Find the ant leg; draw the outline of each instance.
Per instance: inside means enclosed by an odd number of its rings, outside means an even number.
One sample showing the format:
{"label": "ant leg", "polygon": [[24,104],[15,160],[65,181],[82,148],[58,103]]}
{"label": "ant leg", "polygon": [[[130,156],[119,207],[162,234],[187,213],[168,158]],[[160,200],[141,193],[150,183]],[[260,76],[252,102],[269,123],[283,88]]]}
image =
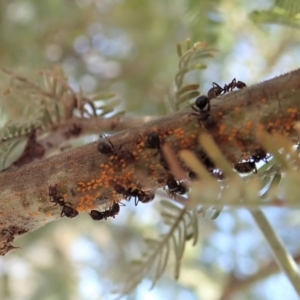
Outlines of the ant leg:
{"label": "ant leg", "polygon": [[223,95],[228,92],[229,92],[229,87],[230,89],[229,85],[225,84],[223,88],[223,94],[221,95]]}
{"label": "ant leg", "polygon": [[229,85],[231,87],[231,91],[233,91],[233,90],[236,86],[236,79],[235,77]]}
{"label": "ant leg", "polygon": [[[200,110],[196,107],[193,105],[190,107],[195,111],[199,113]],[[193,113],[191,114],[195,115],[197,114]]]}
{"label": "ant leg", "polygon": [[232,92],[236,86],[236,78],[232,78],[234,79],[229,83],[227,87],[227,91],[230,92],[228,91]]}
{"label": "ant leg", "polygon": [[214,82],[212,83],[213,87],[208,91],[207,95],[209,100],[214,98],[218,96],[222,93],[223,89],[216,83]]}
{"label": "ant leg", "polygon": [[219,85],[217,83],[213,82],[213,84],[212,82],[213,86],[216,96],[218,96],[223,92],[223,88]]}
{"label": "ant leg", "polygon": [[113,144],[107,136],[106,138],[110,144],[112,148],[114,155],[116,153],[115,148]]}

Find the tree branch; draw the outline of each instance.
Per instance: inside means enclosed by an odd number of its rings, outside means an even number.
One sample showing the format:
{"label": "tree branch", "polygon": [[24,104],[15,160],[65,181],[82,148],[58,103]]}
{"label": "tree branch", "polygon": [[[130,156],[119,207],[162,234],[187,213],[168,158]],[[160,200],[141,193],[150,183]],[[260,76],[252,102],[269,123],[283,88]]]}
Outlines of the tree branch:
{"label": "tree branch", "polygon": [[130,128],[141,125],[157,118],[149,116],[139,116],[128,114],[124,115],[117,115],[109,118],[105,118],[93,117],[88,119],[82,118],[78,118],[74,117],[63,122],[62,122],[57,126],[48,134],[46,136],[42,134],[42,138],[38,138],[38,142],[42,145],[45,151],[44,157],[48,157],[50,153],[54,150],[60,149],[67,145],[69,138],[73,137],[77,137],[80,135],[84,136],[93,134],[97,134],[99,135],[104,132],[114,132]]}
{"label": "tree branch", "polygon": [[87,211],[98,206],[107,207],[125,197],[115,191],[114,184],[120,184],[126,188],[130,187],[145,190],[165,186],[168,174],[166,165],[160,149],[152,149],[147,146],[147,138],[150,132],[154,131],[159,134],[160,141],[171,145],[175,154],[184,149],[199,151],[197,136],[201,131],[206,130],[211,134],[229,161],[233,163],[252,154],[259,145],[255,141],[256,132],[263,129],[270,132],[278,132],[290,137],[294,142],[298,141],[297,133],[292,124],[300,119],[300,69],[287,74],[237,92],[230,93],[212,100],[209,116],[205,113],[194,116],[194,111],[187,109],[175,114],[161,118],[143,125],[119,132],[108,139],[101,139],[108,145],[113,144],[112,155],[108,156],[100,153],[97,148],[99,141],[78,148],[47,159],[24,166],[16,170],[3,171],[0,175],[1,196],[0,247],[0,254],[4,254],[13,249],[12,242],[15,236],[32,231],[60,217],[62,207],[58,205],[54,206],[49,200],[49,186],[57,185],[58,193],[75,208],[80,212]]}
{"label": "tree branch", "polygon": [[251,213],[254,219],[264,235],[273,253],[275,260],[280,268],[285,274],[291,283],[295,290],[299,297],[300,295],[300,276],[298,267],[296,262],[293,258],[291,254],[288,252],[283,243],[272,227],[261,209],[257,210],[251,211]]}

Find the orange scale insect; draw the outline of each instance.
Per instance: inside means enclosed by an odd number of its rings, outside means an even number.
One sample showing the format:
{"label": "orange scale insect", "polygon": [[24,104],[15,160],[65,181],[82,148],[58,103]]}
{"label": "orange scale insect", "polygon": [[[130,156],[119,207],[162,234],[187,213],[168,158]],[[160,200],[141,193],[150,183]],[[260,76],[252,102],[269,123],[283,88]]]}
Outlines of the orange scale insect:
{"label": "orange scale insect", "polygon": [[267,101],[267,99],[266,98],[262,98],[261,101],[261,102],[265,104]]}
{"label": "orange scale insect", "polygon": [[248,122],[247,120],[246,127],[246,128],[250,128],[249,129],[253,127],[253,121],[249,120]]}
{"label": "orange scale insect", "polygon": [[257,130],[264,130],[265,128],[266,127],[262,124],[261,123],[257,124],[256,128],[257,126]]}
{"label": "orange scale insect", "polygon": [[283,131],[282,134],[287,137],[288,135],[289,137],[289,132],[285,131]]}
{"label": "orange scale insect", "polygon": [[219,134],[221,134],[225,133],[226,129],[226,125],[225,124],[221,124],[219,128]]}
{"label": "orange scale insect", "polygon": [[291,107],[287,109],[287,112],[290,113],[294,113],[298,110],[296,108],[292,107]]}

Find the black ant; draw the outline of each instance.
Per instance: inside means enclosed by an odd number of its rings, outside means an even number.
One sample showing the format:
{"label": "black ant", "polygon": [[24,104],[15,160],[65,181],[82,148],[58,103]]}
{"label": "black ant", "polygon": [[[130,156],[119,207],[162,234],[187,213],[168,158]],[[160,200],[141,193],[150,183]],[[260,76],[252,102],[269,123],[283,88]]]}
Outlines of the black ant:
{"label": "black ant", "polygon": [[199,150],[195,152],[195,153],[199,159],[203,164],[206,168],[207,170],[211,171],[216,168],[215,164],[214,163],[211,159],[206,153],[206,152],[202,150]]}
{"label": "black ant", "polygon": [[111,156],[111,155],[115,154],[115,150],[114,146],[110,140],[108,138],[108,140],[110,144],[110,145],[105,142],[101,141],[100,143],[99,141],[98,147],[98,151],[103,154],[107,156]]}
{"label": "black ant", "polygon": [[169,165],[165,158],[164,159],[164,155],[165,154],[161,153],[160,160],[160,165],[167,171],[169,171],[170,170]]}
{"label": "black ant", "polygon": [[65,202],[63,196],[59,195],[57,189],[57,184],[53,186],[50,185],[49,188],[49,192],[50,202],[54,202],[56,204],[54,205],[59,205],[63,207],[62,211],[61,212],[61,217],[65,216],[71,218],[73,218],[77,216],[78,215],[78,211],[71,206],[67,205],[68,204],[73,205],[69,202]]}
{"label": "black ant", "polygon": [[93,220],[97,221],[100,220],[105,219],[105,220],[109,217],[115,217],[116,214],[117,216],[120,210],[120,207],[118,203],[114,203],[107,211],[101,212],[100,212],[96,210],[91,210],[91,212],[89,214]]}
{"label": "black ant", "polygon": [[208,91],[208,99],[210,100],[220,95],[223,95],[228,92],[233,90],[235,88],[241,89],[247,87],[245,83],[241,81],[236,81],[236,78],[235,78],[227,85],[226,83],[223,88],[221,86],[214,82],[212,83],[213,87]]}
{"label": "black ant", "polygon": [[146,147],[153,149],[160,149],[160,142],[161,144],[159,136],[155,131],[151,131],[147,136]]}
{"label": "black ant", "polygon": [[116,214],[117,216],[120,210],[120,207],[119,202],[118,204],[117,202],[113,204],[110,209],[110,217],[114,217]]}
{"label": "black ant", "polygon": [[104,219],[104,213],[102,212],[100,212],[96,210],[91,210],[91,212],[89,214],[93,220],[98,221]]}
{"label": "black ant", "polygon": [[173,176],[169,176],[166,182],[166,184],[168,188],[169,195],[174,198],[175,194],[178,193],[180,195],[186,194],[188,191],[187,187],[186,187],[181,183],[180,182],[178,183]]}
{"label": "black ant", "polygon": [[136,158],[134,154],[133,155],[130,151],[124,150],[123,150],[119,153],[118,158],[119,160],[123,160],[122,159],[128,163],[135,161]]}
{"label": "black ant", "polygon": [[235,163],[233,166],[234,169],[240,173],[248,173],[253,172],[255,175],[257,172],[257,170],[255,162],[253,159],[248,160],[250,161]]}
{"label": "black ant", "polygon": [[246,87],[247,87],[245,83],[241,81],[237,81],[237,83],[235,78],[234,78],[231,83],[227,85],[225,83],[223,90],[223,94],[225,94],[227,92],[232,91],[236,86],[238,89],[242,89]]}
{"label": "black ant", "polygon": [[217,97],[217,96],[221,95],[221,93],[225,90],[222,87],[217,84],[217,83],[214,82],[212,83],[213,87],[208,91],[207,95],[209,100],[210,100]]}
{"label": "black ant", "polygon": [[156,149],[158,149],[158,152],[154,154],[155,156],[158,154],[160,154],[160,163],[162,167],[166,170],[169,170],[169,168],[168,164],[165,159],[161,147],[162,142],[161,141],[158,134],[154,131],[152,131],[147,135],[146,146],[147,148]]}
{"label": "black ant", "polygon": [[121,144],[118,150],[119,151],[118,155],[117,154],[117,152],[112,142],[107,138],[109,144],[103,141],[99,142],[98,147],[98,151],[103,154],[107,156],[115,155],[119,156],[118,157],[119,160],[124,160],[127,162],[132,162],[134,161],[136,157],[129,151],[125,150],[120,151],[120,150],[122,147],[122,145]]}
{"label": "black ant", "polygon": [[270,158],[270,156],[266,151],[261,148],[257,149],[256,149],[252,155],[251,158],[254,162],[261,162],[259,161],[263,160],[263,162],[268,163],[268,158]]}
{"label": "black ant", "polygon": [[191,106],[192,109],[198,113],[191,113],[191,115],[195,115],[198,117],[198,121],[204,121],[210,122],[206,125],[214,125],[215,123],[209,113],[210,109],[210,99],[206,96],[202,95],[202,96],[197,97],[195,102],[194,105]]}
{"label": "black ant", "polygon": [[[194,105],[191,106],[193,110],[195,110],[197,112],[206,112],[206,113],[210,111],[210,102],[208,97],[204,95],[200,95],[202,96],[197,97],[195,101]],[[203,109],[206,107],[206,110]]]}
{"label": "black ant", "polygon": [[233,165],[234,169],[235,169],[240,173],[251,173],[249,172],[257,173],[256,163],[262,161],[266,163],[268,163],[268,159],[270,158],[270,154],[267,153],[264,149],[260,148],[258,149],[256,149],[248,161],[244,162],[240,162]]}
{"label": "black ant", "polygon": [[73,218],[77,216],[78,215],[78,211],[71,206],[65,205],[64,205],[62,210],[61,213],[61,217],[65,216],[71,218]]}
{"label": "black ant", "polygon": [[198,178],[198,174],[197,176],[196,172],[192,171],[189,171],[189,175],[188,173],[190,179],[193,180],[197,180]]}
{"label": "black ant", "polygon": [[51,198],[56,199],[57,197],[57,192],[58,194],[57,188],[57,184],[56,184],[53,186],[50,185],[48,191],[49,189],[48,195],[49,193],[50,200],[51,202],[55,202],[56,201],[52,201]]}
{"label": "black ant", "polygon": [[192,115],[194,115],[198,116],[198,120],[200,121],[205,120],[210,122],[206,125],[212,125],[212,127],[215,123],[213,119],[211,118],[209,113],[210,109],[210,100],[226,93],[227,92],[232,91],[236,86],[239,90],[247,86],[246,85],[245,83],[241,81],[236,81],[235,77],[230,84],[225,84],[223,89],[221,86],[214,82],[212,83],[213,87],[208,91],[207,96],[203,95],[200,96],[196,98],[194,105],[191,106],[193,110],[194,110],[198,113],[192,113]]}
{"label": "black ant", "polygon": [[127,189],[122,186],[123,185],[115,184],[114,187],[115,191],[119,194],[121,194],[123,195],[125,200],[129,201],[129,200],[132,196],[135,200],[135,205],[137,206],[139,202],[145,203],[149,202],[153,200],[155,196],[155,194],[150,191],[147,191],[145,192],[138,189],[129,188]]}
{"label": "black ant", "polygon": [[219,95],[220,95],[219,88],[220,88],[222,92],[222,88],[217,84],[213,82],[213,88],[211,88],[208,92],[207,96],[203,95],[200,96],[196,98],[195,102],[191,107],[193,110],[197,112],[198,113],[192,113],[190,114],[195,115],[198,117],[199,121],[208,119],[210,110],[210,99],[211,99]]}
{"label": "black ant", "polygon": [[126,189],[126,188],[119,184],[115,184],[114,187],[116,193],[121,194],[123,195],[125,200],[127,200],[131,197],[134,197],[135,199],[135,205],[139,204],[138,203],[139,190],[138,189],[134,189],[130,187],[131,188]]}
{"label": "black ant", "polygon": [[155,197],[155,193],[152,191],[141,191],[139,195],[138,194],[138,198],[139,202],[146,203],[151,202]]}
{"label": "black ant", "polygon": [[117,194],[123,194],[124,195],[126,191],[126,190],[123,186],[119,184],[116,184],[115,183],[114,188]]}

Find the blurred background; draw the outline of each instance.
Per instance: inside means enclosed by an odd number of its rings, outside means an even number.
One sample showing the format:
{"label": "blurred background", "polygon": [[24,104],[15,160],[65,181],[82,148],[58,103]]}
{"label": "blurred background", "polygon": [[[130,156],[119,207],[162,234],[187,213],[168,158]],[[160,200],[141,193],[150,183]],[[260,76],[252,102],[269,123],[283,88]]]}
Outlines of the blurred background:
{"label": "blurred background", "polygon": [[[298,68],[300,64],[300,6],[296,1],[226,0],[220,1],[198,0],[76,0],[20,0],[11,2],[0,0],[0,66],[22,74],[33,73],[44,67],[56,65],[62,66],[73,89],[90,95],[102,91],[114,91],[122,101],[124,110],[137,114],[158,116],[166,114],[165,97],[172,90],[174,77],[178,69],[177,44],[190,37],[193,42],[204,41],[219,50],[213,58],[206,61],[208,69],[190,73],[191,82],[199,82],[201,93],[206,93],[214,81],[222,86],[235,78],[251,85]],[[68,299],[81,300],[115,299],[110,293],[115,284],[114,277],[127,270],[127,262],[141,255],[143,248],[143,237],[157,237],[162,226],[158,196],[152,203],[135,207],[133,203],[127,204],[116,218],[108,221],[93,222],[87,214],[82,214],[74,220],[62,219],[16,240],[16,245],[22,248],[0,258],[0,299],[11,300],[64,300]],[[199,244],[195,247],[187,245],[182,264],[181,274],[178,282],[172,279],[173,263],[168,264],[168,271],[150,292],[151,282],[146,278],[132,294],[123,299],[204,299],[208,300],[227,299],[298,299],[288,280],[275,269],[264,276],[261,270],[272,261],[272,255],[259,230],[246,210],[236,210],[227,208],[215,221],[200,218]],[[263,210],[294,257],[300,254],[299,212],[286,209],[268,209]],[[254,278],[248,285],[233,284],[232,288],[235,292],[227,296],[222,295],[233,276],[242,280]]]}

